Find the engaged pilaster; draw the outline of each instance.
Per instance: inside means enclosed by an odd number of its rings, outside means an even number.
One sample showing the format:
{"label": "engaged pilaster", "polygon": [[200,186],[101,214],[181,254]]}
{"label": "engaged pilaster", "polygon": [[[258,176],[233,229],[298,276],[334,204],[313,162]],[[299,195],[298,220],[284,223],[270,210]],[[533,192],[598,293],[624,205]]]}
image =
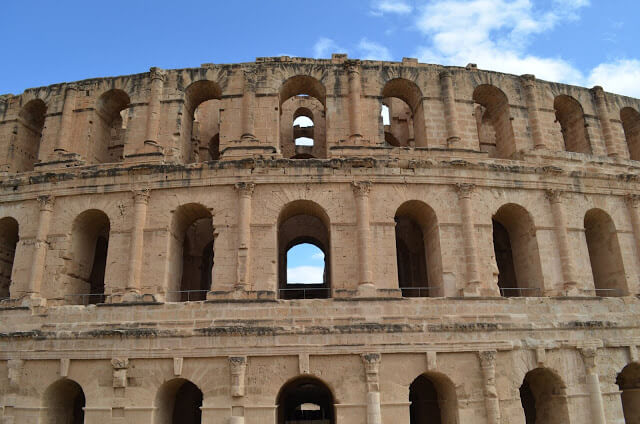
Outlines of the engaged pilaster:
{"label": "engaged pilaster", "polygon": [[66,88],[61,121],[61,125],[59,131],[54,150],[54,156],[57,155],[67,153],[73,124],[73,115],[76,102],[76,98],[78,87],[74,84],[69,84]]}
{"label": "engaged pilaster", "polygon": [[163,87],[165,79],[165,74],[163,70],[153,66],[150,70],[150,92],[146,128],[145,143],[152,143],[157,144],[160,124],[161,100],[163,91]]}
{"label": "engaged pilaster", "polygon": [[496,366],[496,358],[497,352],[493,350],[491,351],[482,351],[478,352],[482,372],[483,376],[485,405],[487,416],[487,424],[500,424],[500,411],[499,400],[497,392],[495,376]]}
{"label": "engaged pilaster", "polygon": [[539,110],[536,92],[536,79],[534,75],[528,74],[521,76],[521,81],[524,88],[527,105],[529,122],[535,149],[546,149],[547,147],[544,139],[539,116]]}
{"label": "engaged pilaster", "polygon": [[[640,212],[639,208],[640,204],[640,195],[636,194],[628,194],[625,196],[625,200],[629,214],[632,225],[633,233],[636,246],[637,254],[640,254]],[[637,287],[637,291],[640,292],[640,287]]]}
{"label": "engaged pilaster", "polygon": [[252,183],[241,182],[234,185],[238,195],[238,240],[237,263],[237,277],[235,290],[247,290],[247,286],[249,281],[250,257],[250,246],[251,232],[250,223],[252,210],[251,205],[252,195],[256,185]]}
{"label": "engaged pilaster", "polygon": [[382,424],[380,401],[379,380],[379,369],[381,361],[381,353],[368,353],[362,355],[362,359],[365,369],[365,373],[367,388],[367,424]]}
{"label": "engaged pilaster", "polygon": [[605,414],[602,396],[597,369],[597,348],[588,348],[580,349],[584,362],[587,375],[586,378],[587,384],[591,399],[591,408],[592,424],[606,424]]}
{"label": "engaged pilaster", "polygon": [[467,281],[462,293],[466,296],[478,296],[480,283],[478,262],[477,257],[477,246],[471,198],[475,188],[475,184],[457,183],[456,188],[460,202],[465,259],[467,266]]}
{"label": "engaged pilaster", "polygon": [[44,274],[45,262],[48,244],[47,239],[49,232],[52,214],[55,203],[55,197],[48,195],[38,196],[39,208],[38,226],[34,246],[34,254],[30,272],[29,292],[31,298],[40,298],[41,286]]}
{"label": "engaged pilaster", "polygon": [[452,75],[450,71],[442,71],[440,75],[441,88],[445,114],[445,119],[447,131],[447,146],[450,148],[460,147],[460,143],[461,139],[458,126],[458,119],[455,104],[455,94],[453,86]]}
{"label": "engaged pilaster", "polygon": [[142,265],[143,251],[144,228],[146,221],[146,217],[150,192],[147,188],[142,190],[136,190],[133,192],[134,202],[134,213],[131,231],[131,235],[129,263],[129,275],[126,289],[127,293],[132,293],[139,294],[141,283],[140,278]]}
{"label": "engaged pilaster", "polygon": [[244,83],[242,103],[242,139],[255,139],[254,130],[254,112],[255,102],[256,80],[256,71],[253,67],[244,69]]}
{"label": "engaged pilaster", "polygon": [[353,60],[345,62],[346,69],[347,69],[349,85],[349,109],[350,137],[351,141],[362,139],[361,112],[361,97],[362,93],[361,76],[361,70],[360,61]]}
{"label": "engaged pilaster", "polygon": [[371,189],[372,183],[367,181],[362,182],[354,182],[352,186],[355,198],[357,219],[357,230],[359,257],[359,292],[373,288],[373,281],[370,260],[371,256],[370,247],[370,213],[369,196]]}
{"label": "engaged pilaster", "polygon": [[558,190],[548,189],[545,194],[551,205],[556,237],[558,244],[564,282],[563,283],[563,290],[566,295],[577,295],[577,280],[575,276],[575,267],[573,263],[573,257],[571,253],[568,236],[567,229],[565,212],[562,203],[562,192]]}
{"label": "engaged pilaster", "polygon": [[596,109],[603,134],[607,151],[608,157],[618,157],[619,155],[618,147],[614,138],[607,106],[606,97],[603,88],[600,86],[594,86],[591,90],[595,99]]}

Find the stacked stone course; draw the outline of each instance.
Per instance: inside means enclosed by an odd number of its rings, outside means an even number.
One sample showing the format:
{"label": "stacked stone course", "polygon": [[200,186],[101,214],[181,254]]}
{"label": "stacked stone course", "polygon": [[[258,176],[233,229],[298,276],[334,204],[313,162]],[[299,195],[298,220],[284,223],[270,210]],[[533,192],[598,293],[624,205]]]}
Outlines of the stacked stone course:
{"label": "stacked stone course", "polygon": [[[483,70],[423,64],[412,58],[397,62],[359,61],[335,53],[331,59],[257,58],[256,62],[173,70],[151,68],[148,73],[51,85],[0,98],[0,423],[217,423],[410,424],[640,423],[640,190],[640,100],[607,92]],[[311,285],[287,284],[287,250],[300,243],[316,244],[325,254],[324,282]],[[300,115],[313,120],[312,128],[293,125]],[[313,147],[295,144],[300,136],[313,138]],[[380,116],[383,104],[389,109],[389,123]]]}

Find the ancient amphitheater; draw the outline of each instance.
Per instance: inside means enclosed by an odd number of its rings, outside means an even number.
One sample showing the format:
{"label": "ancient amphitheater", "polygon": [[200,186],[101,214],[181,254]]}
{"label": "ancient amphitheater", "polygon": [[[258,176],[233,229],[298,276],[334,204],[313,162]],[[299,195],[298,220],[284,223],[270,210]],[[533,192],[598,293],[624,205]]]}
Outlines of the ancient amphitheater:
{"label": "ancient amphitheater", "polygon": [[[257,58],[256,62],[172,70],[153,69],[141,74],[63,83],[0,97],[0,418],[2,423],[289,424],[566,424],[639,424],[640,415],[640,100],[602,91],[482,70],[417,63],[414,58],[396,62],[358,61],[337,53],[325,60],[282,57]],[[303,242],[317,246],[325,255],[324,282],[309,285],[287,282],[287,251]],[[302,116],[314,125],[293,124]]]}

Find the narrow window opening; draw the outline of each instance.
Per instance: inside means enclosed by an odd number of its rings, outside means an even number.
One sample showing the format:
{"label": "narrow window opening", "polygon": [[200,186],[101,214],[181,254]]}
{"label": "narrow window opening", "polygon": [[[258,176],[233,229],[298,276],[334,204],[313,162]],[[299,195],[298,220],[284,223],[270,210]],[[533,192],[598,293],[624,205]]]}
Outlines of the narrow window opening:
{"label": "narrow window opening", "polygon": [[631,161],[632,160],[640,161],[640,112],[630,107],[626,107],[621,110],[620,115],[625,136],[628,147]]}
{"label": "narrow window opening", "polygon": [[397,216],[395,229],[396,235],[396,246],[398,269],[398,277],[400,288],[404,297],[425,297],[429,296],[429,283],[427,275],[427,268],[425,246],[425,242],[422,230],[418,224],[410,218],[405,216]]}
{"label": "narrow window opening", "polygon": [[118,162],[123,159],[128,123],[132,110],[130,99],[127,93],[119,89],[112,89],[102,94],[99,98],[96,105],[96,117],[94,124],[96,128],[91,159],[94,163],[109,163]]}
{"label": "narrow window opening", "polygon": [[9,217],[0,219],[0,300],[9,298],[10,296],[12,275],[16,249],[19,238],[18,233],[19,228],[16,220]]}
{"label": "narrow window opening", "polygon": [[554,103],[554,108],[556,112],[556,119],[561,131],[566,151],[588,154],[592,154],[590,143],[586,129],[586,124],[582,107],[576,99],[567,95],[560,95],[555,98]]}
{"label": "narrow window opening", "polygon": [[494,86],[485,84],[479,86],[474,90],[473,99],[475,103],[474,114],[476,121],[478,135],[481,151],[488,152],[489,157],[502,158],[509,158],[516,152],[515,140],[510,115],[508,98],[502,91]]}
{"label": "narrow window opening", "polygon": [[628,294],[626,286],[626,278],[616,230],[614,223],[610,216],[600,209],[591,209],[585,216],[584,220],[585,236],[593,275],[595,295],[604,297],[621,296]]}
{"label": "narrow window opening", "polygon": [[8,159],[11,167],[14,172],[25,172],[32,171],[38,159],[42,136],[45,126],[45,118],[47,107],[45,103],[39,99],[35,99],[30,101],[20,110],[16,129],[15,140],[10,146],[8,154]]}
{"label": "narrow window opening", "polygon": [[387,82],[383,88],[381,95],[381,114],[382,118],[379,122],[381,126],[379,134],[383,135],[383,144],[398,147],[421,147],[426,146],[426,139],[423,102],[423,96],[419,87],[412,81],[401,78],[396,78]]}

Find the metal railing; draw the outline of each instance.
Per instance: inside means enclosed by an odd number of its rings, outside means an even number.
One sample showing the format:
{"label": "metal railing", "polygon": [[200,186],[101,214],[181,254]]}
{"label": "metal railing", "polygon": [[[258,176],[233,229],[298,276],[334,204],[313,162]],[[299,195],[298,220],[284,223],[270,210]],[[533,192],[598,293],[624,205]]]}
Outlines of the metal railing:
{"label": "metal railing", "polygon": [[176,295],[174,296],[168,296],[171,301],[189,302],[194,301],[201,301],[206,300],[207,294],[210,290],[179,290],[175,291],[167,291],[167,295]]}
{"label": "metal railing", "polygon": [[88,294],[69,294],[64,296],[66,303],[70,304],[83,305],[105,303],[106,297],[105,293],[90,293]]}
{"label": "metal railing", "polygon": [[331,289],[326,287],[297,287],[293,288],[282,288],[278,290],[280,300],[281,299],[321,299],[330,298],[331,293]]}
{"label": "metal railing", "polygon": [[403,297],[431,297],[435,296],[436,292],[440,287],[400,287],[401,292]]}
{"label": "metal railing", "polygon": [[536,287],[528,288],[530,287],[502,287],[499,288],[501,296],[506,297],[539,297],[541,294],[541,289]]}

